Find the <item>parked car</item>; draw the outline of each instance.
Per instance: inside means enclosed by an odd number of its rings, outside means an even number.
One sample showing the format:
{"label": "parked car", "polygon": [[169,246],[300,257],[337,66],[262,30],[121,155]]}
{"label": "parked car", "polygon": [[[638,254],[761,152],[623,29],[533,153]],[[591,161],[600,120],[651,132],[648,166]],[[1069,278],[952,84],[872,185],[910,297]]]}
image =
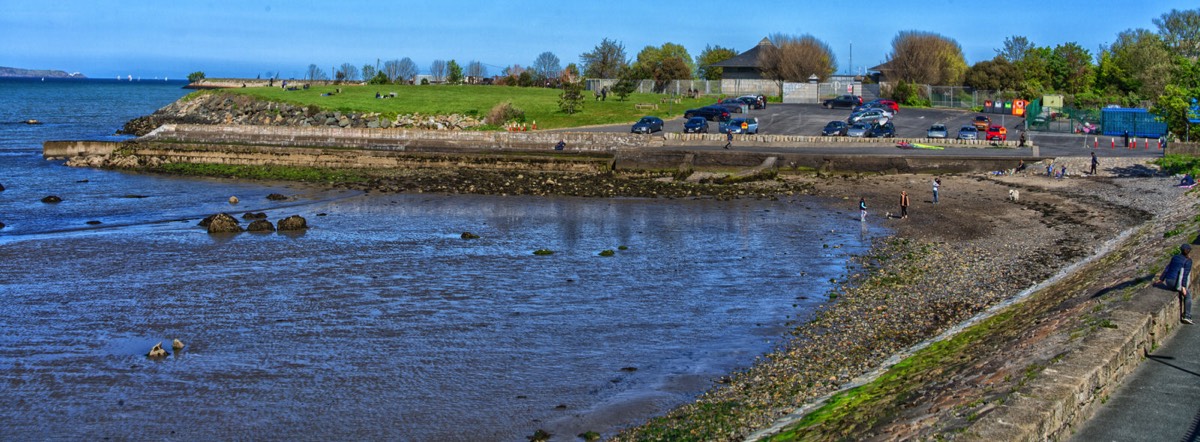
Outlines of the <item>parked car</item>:
{"label": "parked car", "polygon": [[991,124],[990,118],[983,115],[979,115],[973,118],[972,124],[976,129],[978,131],[986,131]]}
{"label": "parked car", "polygon": [[631,127],[631,133],[640,133],[647,134],[662,130],[663,124],[663,120],[657,117],[650,116],[643,117]]}
{"label": "parked car", "polygon": [[689,119],[695,116],[703,117],[707,120],[712,121],[727,121],[730,117],[730,113],[728,109],[720,106],[707,106],[699,108],[687,110],[684,114],[684,117]]}
{"label": "parked car", "polygon": [[[741,118],[733,119],[728,122],[721,125],[720,132],[723,133],[731,132],[735,134],[758,134],[758,122],[757,118],[750,117],[752,118]],[[746,127],[747,128],[743,129],[743,122]]]}
{"label": "parked car", "polygon": [[867,132],[870,130],[870,126],[866,123],[858,122],[860,123],[855,123],[849,126],[846,135],[850,137],[865,137]]}
{"label": "parked car", "polygon": [[732,113],[742,113],[748,109],[748,105],[737,98],[728,98],[719,102],[714,106],[721,106],[726,108]]}
{"label": "parked car", "polygon": [[959,130],[957,138],[961,140],[974,140],[978,139],[978,130],[973,126],[962,126]]}
{"label": "parked car", "polygon": [[847,121],[849,123],[864,122],[871,123],[883,120],[889,120],[893,115],[891,112],[885,109],[877,108],[874,108],[851,114]]}
{"label": "parked car", "polygon": [[868,102],[861,105],[857,106],[852,109],[852,112],[855,113],[877,108],[886,110],[891,111],[891,109],[885,105],[877,102]]}
{"label": "parked car", "polygon": [[845,136],[849,127],[847,123],[843,121],[829,121],[822,131],[822,136]]}
{"label": "parked car", "polygon": [[737,98],[742,99],[749,99],[751,103],[749,103],[752,109],[764,109],[766,106],[766,98],[761,95],[745,95]]}
{"label": "parked car", "polygon": [[876,124],[872,125],[865,135],[866,137],[873,138],[891,138],[895,137],[895,128],[892,122],[888,121],[881,124]]}
{"label": "parked car", "polygon": [[831,109],[837,107],[852,108],[862,104],[862,97],[855,95],[842,95],[835,98],[826,100],[822,104],[823,106]]}
{"label": "parked car", "polygon": [[1003,126],[989,126],[985,134],[985,139],[989,141],[994,140],[1005,141],[1007,138],[1007,129]]}
{"label": "parked car", "polygon": [[927,134],[927,138],[941,138],[943,139],[948,137],[948,131],[947,127],[943,124],[937,123],[939,124],[934,124],[928,129]]}
{"label": "parked car", "polygon": [[684,133],[707,133],[709,128],[708,120],[703,117],[691,117],[684,123]]}
{"label": "parked car", "polygon": [[876,104],[889,109],[894,112],[898,112],[899,108],[898,103],[892,100],[878,98],[867,103]]}

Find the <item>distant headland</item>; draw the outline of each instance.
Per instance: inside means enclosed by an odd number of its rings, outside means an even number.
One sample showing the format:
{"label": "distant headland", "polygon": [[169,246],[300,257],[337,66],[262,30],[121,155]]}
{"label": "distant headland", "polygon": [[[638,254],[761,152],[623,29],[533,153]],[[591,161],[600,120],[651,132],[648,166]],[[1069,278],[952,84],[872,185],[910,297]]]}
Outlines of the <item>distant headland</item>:
{"label": "distant headland", "polygon": [[0,78],[66,78],[88,78],[80,72],[69,73],[64,71],[58,70],[25,69],[0,66]]}

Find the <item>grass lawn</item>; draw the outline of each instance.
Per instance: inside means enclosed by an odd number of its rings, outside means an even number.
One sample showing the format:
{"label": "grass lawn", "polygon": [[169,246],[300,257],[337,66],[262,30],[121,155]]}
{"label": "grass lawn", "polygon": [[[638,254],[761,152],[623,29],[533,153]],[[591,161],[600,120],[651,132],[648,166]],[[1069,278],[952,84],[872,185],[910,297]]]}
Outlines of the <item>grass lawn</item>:
{"label": "grass lawn", "polygon": [[[536,122],[539,129],[546,129],[620,123],[631,124],[646,115],[654,115],[666,120],[681,117],[686,110],[715,103],[717,97],[682,98],[679,104],[659,102],[666,95],[650,94],[632,94],[624,101],[620,101],[611,93],[604,102],[595,101],[590,91],[584,91],[583,111],[569,116],[558,109],[560,89],[464,85],[341,85],[337,86],[313,86],[307,90],[287,91],[280,88],[257,87],[225,89],[220,91],[256,96],[268,100],[305,106],[315,105],[324,110],[348,112],[375,112],[387,115],[419,113],[428,115],[457,113],[485,117],[495,105],[507,101],[525,112],[525,123]],[[656,103],[660,109],[635,109],[637,103]],[[376,92],[385,95],[395,92],[396,98],[375,99]],[[339,87],[342,93],[327,96],[321,94],[335,92]]]}

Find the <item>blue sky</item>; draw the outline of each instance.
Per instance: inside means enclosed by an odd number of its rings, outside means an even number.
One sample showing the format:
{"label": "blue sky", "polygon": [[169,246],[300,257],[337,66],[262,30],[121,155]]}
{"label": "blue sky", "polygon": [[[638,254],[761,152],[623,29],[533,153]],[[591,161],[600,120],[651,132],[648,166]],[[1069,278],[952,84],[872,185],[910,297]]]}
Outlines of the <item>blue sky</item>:
{"label": "blue sky", "polygon": [[210,77],[249,77],[279,71],[284,78],[301,77],[312,62],[326,71],[347,61],[357,66],[410,56],[424,72],[433,60],[482,61],[492,75],[512,64],[530,65],[541,52],[550,51],[568,65],[607,37],[623,43],[631,59],[646,45],[681,44],[695,57],[709,44],[745,51],[770,33],[811,34],[833,47],[841,71],[860,70],[884,62],[896,32],[908,30],[934,31],[959,42],[969,64],[992,58],[1007,36],[1022,34],[1038,45],[1052,46],[1073,40],[1095,54],[1122,30],[1137,28],[1156,30],[1151,20],[1172,9],[1194,9],[1198,4],[1192,1],[1026,0],[985,1],[947,0],[871,2],[758,1],[754,2],[654,1],[386,1],[138,1],[34,1],[0,0],[0,66],[79,71],[91,77],[184,77],[188,72],[203,71]]}

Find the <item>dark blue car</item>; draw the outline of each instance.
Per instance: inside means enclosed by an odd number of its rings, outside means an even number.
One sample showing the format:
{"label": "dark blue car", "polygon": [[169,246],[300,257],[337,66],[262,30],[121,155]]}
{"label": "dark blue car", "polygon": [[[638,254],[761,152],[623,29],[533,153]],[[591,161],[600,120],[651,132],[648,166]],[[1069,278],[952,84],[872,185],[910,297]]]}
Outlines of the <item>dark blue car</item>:
{"label": "dark blue car", "polygon": [[846,136],[850,125],[843,121],[831,121],[822,129],[822,136]]}
{"label": "dark blue car", "polygon": [[708,120],[703,117],[697,117],[692,117],[687,120],[684,125],[684,133],[707,133],[709,127]]}
{"label": "dark blue car", "polygon": [[712,121],[727,121],[730,117],[730,113],[728,109],[720,106],[707,106],[700,108],[687,110],[684,114],[684,117],[689,119],[693,117],[703,117],[707,120]]}
{"label": "dark blue car", "polygon": [[631,133],[640,133],[647,134],[659,131],[661,131],[663,126],[663,120],[657,117],[650,116],[642,117],[642,118],[632,126]]}

